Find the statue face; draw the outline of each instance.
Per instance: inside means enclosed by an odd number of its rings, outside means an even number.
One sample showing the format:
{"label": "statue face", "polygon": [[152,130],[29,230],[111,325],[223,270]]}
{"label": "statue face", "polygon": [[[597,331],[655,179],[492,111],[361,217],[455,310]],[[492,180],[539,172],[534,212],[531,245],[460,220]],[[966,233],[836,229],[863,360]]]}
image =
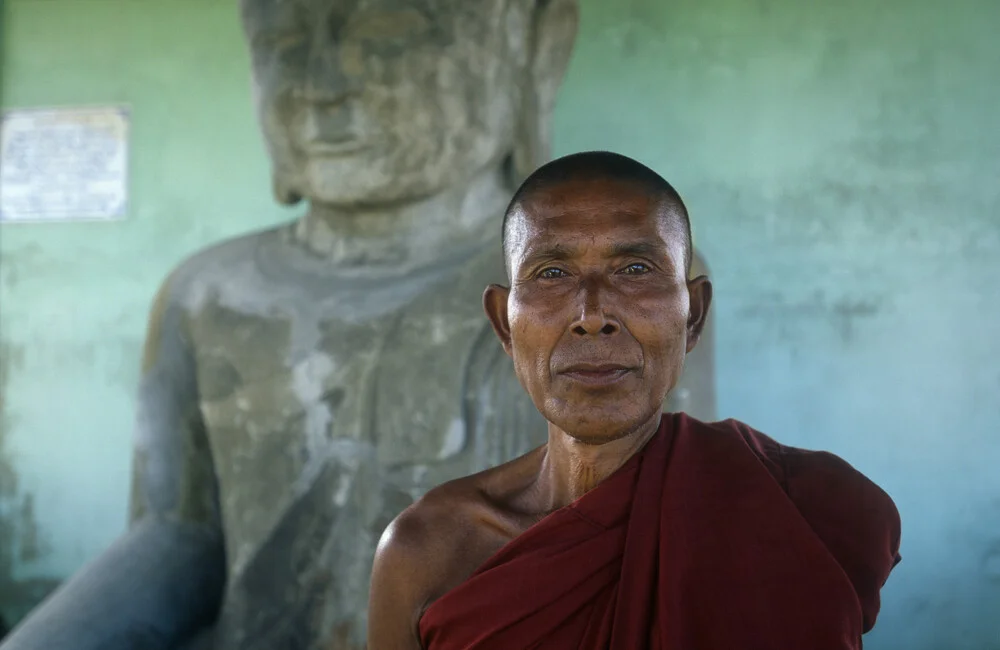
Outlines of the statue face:
{"label": "statue face", "polygon": [[380,203],[421,198],[467,178],[504,157],[511,148],[520,93],[528,63],[528,43],[533,0],[242,0],[243,21],[251,52],[256,106],[272,160],[278,192],[331,204]]}

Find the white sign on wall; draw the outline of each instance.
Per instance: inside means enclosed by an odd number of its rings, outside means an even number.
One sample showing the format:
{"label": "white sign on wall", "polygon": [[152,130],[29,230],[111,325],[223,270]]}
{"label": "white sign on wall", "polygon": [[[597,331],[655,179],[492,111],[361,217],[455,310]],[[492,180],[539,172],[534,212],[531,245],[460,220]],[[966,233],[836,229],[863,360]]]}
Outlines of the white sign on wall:
{"label": "white sign on wall", "polygon": [[127,209],[128,147],[129,113],[124,107],[86,107],[74,108],[14,110],[4,113],[0,127],[0,222],[30,222],[72,220],[106,220],[124,218]]}

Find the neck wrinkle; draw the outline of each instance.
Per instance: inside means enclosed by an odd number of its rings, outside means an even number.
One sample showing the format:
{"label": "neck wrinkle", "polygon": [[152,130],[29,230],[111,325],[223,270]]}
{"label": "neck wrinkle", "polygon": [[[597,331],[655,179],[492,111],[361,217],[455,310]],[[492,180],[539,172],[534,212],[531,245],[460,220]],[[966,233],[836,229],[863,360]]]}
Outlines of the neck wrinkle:
{"label": "neck wrinkle", "polygon": [[598,486],[640,452],[659,430],[662,414],[658,412],[654,417],[627,435],[600,445],[594,445],[581,442],[550,423],[549,428],[549,440],[539,475],[538,495],[543,509],[552,512],[570,505]]}

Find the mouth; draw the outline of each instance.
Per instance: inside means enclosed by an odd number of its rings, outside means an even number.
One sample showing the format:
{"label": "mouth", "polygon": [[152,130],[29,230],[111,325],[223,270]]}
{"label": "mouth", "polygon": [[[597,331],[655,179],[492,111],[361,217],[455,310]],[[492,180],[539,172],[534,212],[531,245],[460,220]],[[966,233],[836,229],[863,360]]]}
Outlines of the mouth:
{"label": "mouth", "polygon": [[316,140],[308,142],[303,148],[304,153],[313,157],[338,157],[356,153],[369,147],[363,140],[355,138],[349,138],[340,140]]}
{"label": "mouth", "polygon": [[577,382],[589,385],[600,386],[612,385],[622,380],[631,372],[632,368],[616,364],[576,364],[562,370],[559,374],[567,377]]}

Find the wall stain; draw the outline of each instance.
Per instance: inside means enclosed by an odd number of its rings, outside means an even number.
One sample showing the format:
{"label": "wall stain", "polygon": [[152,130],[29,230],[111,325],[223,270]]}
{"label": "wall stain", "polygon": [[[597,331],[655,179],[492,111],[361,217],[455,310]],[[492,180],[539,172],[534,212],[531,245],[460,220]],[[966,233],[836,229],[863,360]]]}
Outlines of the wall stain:
{"label": "wall stain", "polygon": [[37,278],[40,271],[44,271],[46,267],[46,261],[43,248],[38,243],[30,243],[17,250],[5,252],[0,276],[2,280],[3,287],[9,290],[17,286],[23,277],[32,278]]}
{"label": "wall stain", "polygon": [[995,583],[1000,584],[1000,540],[997,540],[988,548],[983,560],[983,572],[988,581]]}
{"label": "wall stain", "polygon": [[[986,551],[983,556],[982,566],[983,574],[988,581],[994,584],[1000,585],[1000,526],[994,525],[992,530],[989,531],[992,538],[987,545]],[[994,498],[991,502],[991,506],[988,520],[995,522],[1000,521],[1000,498]]]}
{"label": "wall stain", "polygon": [[19,516],[19,561],[28,562],[40,559],[51,552],[51,545],[41,536],[34,514],[34,495],[26,493],[21,500]]}
{"label": "wall stain", "polygon": [[858,322],[876,317],[883,309],[886,302],[886,298],[869,296],[856,298],[845,296],[829,299],[824,291],[819,290],[804,298],[796,300],[788,300],[783,294],[776,292],[768,292],[761,295],[751,304],[746,305],[737,310],[737,315],[741,318],[767,321],[779,326],[791,326],[797,321],[810,321],[802,326],[813,327],[816,320],[824,323],[835,330],[843,343],[850,343],[854,340]]}
{"label": "wall stain", "polygon": [[12,371],[22,367],[24,362],[24,347],[0,340],[0,613],[7,624],[14,624],[59,585],[59,581],[51,579],[36,579],[18,580],[13,576],[16,563],[42,559],[50,550],[50,546],[41,538],[35,518],[33,494],[19,494],[19,483],[17,471],[7,445],[7,437],[15,428],[16,418],[10,413],[9,388]]}

